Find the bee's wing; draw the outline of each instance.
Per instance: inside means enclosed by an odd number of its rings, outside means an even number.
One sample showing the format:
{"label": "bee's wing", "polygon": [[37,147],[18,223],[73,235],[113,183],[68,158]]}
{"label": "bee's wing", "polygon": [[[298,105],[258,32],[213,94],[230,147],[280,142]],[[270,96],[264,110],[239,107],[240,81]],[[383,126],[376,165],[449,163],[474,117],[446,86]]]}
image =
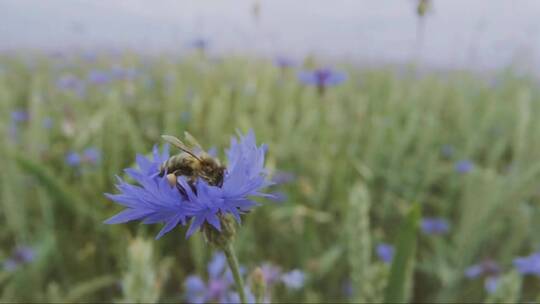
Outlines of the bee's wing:
{"label": "bee's wing", "polygon": [[185,152],[198,159],[198,158],[194,152],[193,153],[189,147],[188,147],[181,141],[177,138],[173,136],[167,135],[162,135],[162,138],[167,142],[171,144],[184,152]]}
{"label": "bee's wing", "polygon": [[186,139],[190,144],[199,149],[202,151],[204,151],[204,148],[203,150],[202,146],[189,132],[185,131],[184,134]]}

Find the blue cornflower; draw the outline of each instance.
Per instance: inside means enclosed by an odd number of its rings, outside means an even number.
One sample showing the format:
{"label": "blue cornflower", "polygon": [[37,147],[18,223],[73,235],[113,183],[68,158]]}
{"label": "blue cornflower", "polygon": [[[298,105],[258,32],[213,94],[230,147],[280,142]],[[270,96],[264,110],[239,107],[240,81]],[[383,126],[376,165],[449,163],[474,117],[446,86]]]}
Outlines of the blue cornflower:
{"label": "blue cornflower", "polygon": [[450,225],[448,221],[446,219],[442,218],[423,218],[421,222],[421,228],[423,233],[430,235],[444,234],[448,232],[450,229]]}
{"label": "blue cornflower", "polygon": [[281,268],[273,264],[267,262],[263,264],[260,268],[262,272],[266,286],[272,286],[277,283],[280,279],[282,275]]}
{"label": "blue cornflower", "polygon": [[522,275],[526,275],[530,274],[538,276],[540,276],[540,252],[538,252],[525,257],[521,257],[514,259],[513,263],[516,268]]}
{"label": "blue cornflower", "polygon": [[83,164],[96,165],[100,161],[101,155],[100,151],[97,148],[91,147],[86,149],[81,153],[73,151],[69,151],[66,156],[65,159],[66,164],[72,167],[78,167]]}
{"label": "blue cornflower", "polygon": [[5,271],[13,271],[17,269],[21,265],[29,263],[33,261],[35,257],[35,252],[31,247],[25,246],[20,246],[15,248],[10,257],[4,261],[4,267]]}
{"label": "blue cornflower", "polygon": [[296,269],[282,275],[281,280],[285,285],[287,287],[291,289],[299,289],[303,287],[304,286],[305,276],[304,272],[301,271],[297,269]]}
{"label": "blue cornflower", "polygon": [[199,275],[191,275],[187,277],[184,283],[185,294],[186,300],[190,303],[205,303],[210,302],[231,303],[239,303],[239,300],[234,300],[238,297],[236,293],[232,291],[234,286],[234,282],[232,274],[227,266],[226,257],[222,252],[216,252],[207,267],[208,279],[206,283]]}
{"label": "blue cornflower", "polygon": [[133,68],[126,68],[119,66],[115,66],[111,68],[110,75],[111,78],[117,80],[131,80],[135,79],[138,74],[137,70]]}
{"label": "blue cornflower", "polygon": [[282,56],[279,56],[274,59],[274,65],[282,69],[284,69],[294,67],[297,65],[297,62],[293,60],[290,58]]}
{"label": "blue cornflower", "polygon": [[80,165],[81,163],[81,159],[80,155],[77,152],[71,151],[66,155],[65,160],[66,164],[72,167],[76,167]]}
{"label": "blue cornflower", "polygon": [[89,148],[88,148],[83,151],[81,159],[86,163],[93,164],[95,165],[96,164],[100,161],[101,155],[100,151],[96,148],[95,147],[91,147]]}
{"label": "blue cornflower", "polygon": [[443,145],[441,149],[441,154],[446,158],[450,158],[454,155],[455,151],[455,150],[454,146],[447,144],[445,145]]}
{"label": "blue cornflower", "polygon": [[203,38],[197,38],[190,42],[189,45],[190,46],[201,51],[205,51],[208,48],[209,44],[208,40],[207,40]]}
{"label": "blue cornflower", "polygon": [[385,263],[391,263],[393,259],[395,249],[392,245],[385,243],[381,243],[377,245],[376,250],[377,255],[381,261],[382,260]]}
{"label": "blue cornflower", "polygon": [[104,85],[110,83],[113,79],[112,75],[109,73],[104,71],[96,70],[91,70],[87,75],[87,79],[91,84],[98,85]]}
{"label": "blue cornflower", "polygon": [[59,90],[66,91],[72,91],[79,94],[81,96],[85,89],[85,85],[83,81],[79,78],[71,74],[66,74],[58,78],[56,82],[56,86]]}
{"label": "blue cornflower", "polygon": [[209,185],[205,180],[199,179],[191,183],[182,175],[172,180],[173,186],[167,175],[160,176],[160,165],[169,158],[168,152],[161,155],[154,149],[154,160],[149,160],[141,156],[136,157],[139,170],[126,168],[125,172],[141,186],[130,185],[119,178],[117,186],[121,193],[116,195],[106,194],[110,199],[128,208],[105,222],[111,224],[122,223],[134,220],[141,220],[146,224],[162,222],[166,224],[156,238],[170,231],[179,224],[184,225],[191,220],[191,224],[187,232],[187,238],[206,224],[220,232],[222,228],[221,219],[228,214],[240,222],[240,214],[246,213],[258,205],[251,197],[273,197],[260,191],[271,184],[266,181],[266,171],[264,167],[264,157],[267,149],[265,145],[256,146],[254,132],[250,132],[246,135],[231,139],[231,147],[226,152],[228,164],[221,187]]}
{"label": "blue cornflower", "polygon": [[345,81],[347,77],[345,73],[337,71],[327,68],[321,68],[311,71],[303,71],[298,74],[298,77],[301,82],[308,85],[316,86],[319,90],[320,93],[324,93],[325,88],[330,86],[334,86],[340,84]]}
{"label": "blue cornflower", "polygon": [[474,168],[474,164],[472,161],[468,160],[460,160],[462,161],[458,161],[455,165],[455,169],[457,173],[463,174],[467,173],[473,170]]}
{"label": "blue cornflower", "polygon": [[496,290],[498,283],[501,270],[499,265],[495,261],[489,260],[484,261],[484,262],[470,266],[465,271],[465,276],[470,279],[474,279],[482,276],[485,277],[484,282],[484,288],[488,293],[492,293]]}
{"label": "blue cornflower", "polygon": [[11,118],[14,123],[21,123],[25,122],[29,120],[29,113],[25,110],[16,110],[11,112]]}
{"label": "blue cornflower", "polygon": [[20,109],[18,109],[11,112],[11,120],[9,124],[8,131],[9,137],[16,141],[19,139],[19,124],[26,123],[29,119],[29,114],[26,110]]}

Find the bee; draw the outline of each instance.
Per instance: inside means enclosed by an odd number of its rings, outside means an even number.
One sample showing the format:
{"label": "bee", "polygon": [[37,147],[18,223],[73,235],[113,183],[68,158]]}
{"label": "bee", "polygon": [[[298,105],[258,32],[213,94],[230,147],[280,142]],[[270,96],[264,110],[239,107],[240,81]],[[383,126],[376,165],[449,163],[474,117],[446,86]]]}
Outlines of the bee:
{"label": "bee", "polygon": [[174,174],[174,176],[184,176],[188,178],[188,182],[193,186],[198,178],[205,180],[209,185],[221,187],[222,186],[226,167],[221,165],[218,159],[213,158],[201,149],[200,146],[192,136],[188,133],[186,133],[186,138],[197,146],[202,152],[197,154],[185,144],[176,137],[167,135],[163,135],[162,138],[167,142],[181,150],[182,152],[171,157],[162,164],[160,168],[160,176],[164,176],[165,172],[169,175]]}

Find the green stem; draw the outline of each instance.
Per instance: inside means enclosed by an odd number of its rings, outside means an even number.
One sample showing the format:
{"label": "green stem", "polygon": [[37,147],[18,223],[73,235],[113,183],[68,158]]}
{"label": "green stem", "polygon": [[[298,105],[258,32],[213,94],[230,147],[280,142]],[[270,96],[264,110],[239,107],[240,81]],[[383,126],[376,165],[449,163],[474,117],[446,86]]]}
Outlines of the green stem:
{"label": "green stem", "polygon": [[245,294],[244,289],[244,285],[243,280],[240,274],[239,265],[234,249],[232,245],[232,242],[228,242],[228,244],[222,247],[227,258],[228,264],[231,270],[241,302],[243,304],[247,303]]}

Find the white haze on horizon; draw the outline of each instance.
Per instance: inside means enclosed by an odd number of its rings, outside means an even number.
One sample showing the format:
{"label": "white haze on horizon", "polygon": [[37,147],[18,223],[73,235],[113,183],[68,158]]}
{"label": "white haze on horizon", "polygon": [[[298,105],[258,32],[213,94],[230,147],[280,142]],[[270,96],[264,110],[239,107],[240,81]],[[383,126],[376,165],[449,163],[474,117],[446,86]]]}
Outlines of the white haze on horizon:
{"label": "white haze on horizon", "polygon": [[203,37],[208,39],[212,50],[222,52],[242,51],[268,55],[282,54],[299,57],[311,54],[318,56],[369,62],[408,63],[419,58],[428,65],[439,67],[470,67],[485,69],[503,67],[516,61],[534,68],[540,68],[540,0],[434,0],[434,11],[427,17],[421,54],[417,46],[415,0],[260,0],[260,18],[256,22],[252,13],[255,0],[226,1],[222,0],[154,0],[0,0],[0,50],[27,49],[59,50],[66,49],[125,48],[151,51],[162,50],[174,51],[186,47],[186,43],[194,38]]}

